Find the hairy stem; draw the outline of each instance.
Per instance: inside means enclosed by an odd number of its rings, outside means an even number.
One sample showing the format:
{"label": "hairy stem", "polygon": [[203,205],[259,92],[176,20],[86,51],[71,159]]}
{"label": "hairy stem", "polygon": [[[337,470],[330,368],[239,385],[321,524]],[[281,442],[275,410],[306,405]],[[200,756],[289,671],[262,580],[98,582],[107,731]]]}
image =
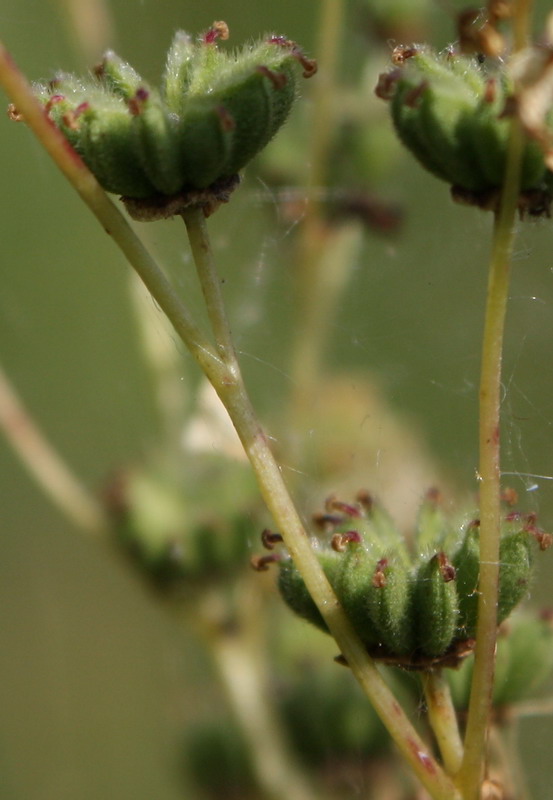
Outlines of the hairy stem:
{"label": "hairy stem", "polygon": [[[387,727],[402,754],[434,800],[457,800],[458,794],[451,780],[440,767],[416,732],[380,675],[353,629],[326,578],[311,547],[305,530],[284,483],[281,473],[248,399],[234,356],[230,356],[231,367],[220,359],[224,343],[220,341],[217,353],[195,324],[188,309],[175,293],[169,282],[116,207],[108,198],[82,161],[51,123],[34,97],[30,87],[0,42],[0,81],[28,124],[107,232],[112,237],[145,284],[214,387],[226,407],[254,469],[263,497],[312,596],[322,613],[344,657]],[[198,248],[202,260],[197,265],[199,271],[212,270],[213,265],[204,248]],[[216,291],[218,278],[214,275],[202,281],[204,288],[210,285]],[[223,327],[223,323],[213,319],[214,327]]]}
{"label": "hairy stem", "polygon": [[460,734],[456,712],[452,702],[449,684],[441,669],[438,669],[420,673],[423,686],[430,724],[435,735],[447,774],[455,775],[461,766],[463,754],[463,744]]}

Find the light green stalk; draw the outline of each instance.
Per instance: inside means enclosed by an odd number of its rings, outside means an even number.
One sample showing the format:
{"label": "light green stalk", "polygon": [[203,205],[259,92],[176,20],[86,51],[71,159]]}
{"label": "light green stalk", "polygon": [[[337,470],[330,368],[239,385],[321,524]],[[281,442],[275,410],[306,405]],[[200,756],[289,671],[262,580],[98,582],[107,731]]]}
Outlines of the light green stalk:
{"label": "light green stalk", "polygon": [[449,684],[441,668],[421,673],[421,677],[428,713],[429,721],[435,735],[446,771],[451,775],[455,775],[461,766],[463,754],[463,743],[461,738],[455,709],[452,702]]}
{"label": "light green stalk", "polygon": [[54,505],[81,530],[94,536],[104,535],[108,528],[108,521],[101,505],[80,482],[39,428],[27,410],[2,368],[0,366],[0,426],[10,444],[38,485]]}
{"label": "light green stalk", "polygon": [[[478,800],[487,754],[486,744],[492,699],[497,631],[497,606],[499,575],[500,520],[500,415],[502,354],[505,319],[509,288],[510,264],[515,233],[515,223],[520,185],[521,162],[524,145],[524,135],[518,119],[512,120],[505,179],[499,210],[495,215],[493,243],[490,265],[482,352],[479,403],[480,565],[478,615],[474,669],[465,739],[465,751],[459,777],[464,800]],[[529,3],[524,0],[515,4],[515,49],[521,49],[526,43],[529,14]]]}

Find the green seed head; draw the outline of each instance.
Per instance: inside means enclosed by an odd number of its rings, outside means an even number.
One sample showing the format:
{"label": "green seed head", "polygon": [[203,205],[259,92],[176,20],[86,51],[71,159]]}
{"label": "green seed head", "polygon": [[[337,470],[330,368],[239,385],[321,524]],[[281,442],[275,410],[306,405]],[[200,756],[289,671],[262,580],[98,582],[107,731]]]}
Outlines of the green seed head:
{"label": "green seed head", "polygon": [[[296,44],[282,37],[272,36],[234,52],[219,49],[216,42],[229,36],[225,23],[214,23],[213,27],[195,41],[185,32],[177,32],[169,51],[160,90],[150,87],[132,67],[110,50],[89,77],[82,80],[61,73],[48,84],[36,85],[36,92],[50,117],[77,151],[105,189],[123,196],[132,214],[143,219],[160,217],[174,213],[190,204],[210,206],[222,201],[236,182],[236,175],[271,139],[287,118],[296,96],[298,66],[306,77],[316,72],[316,64],[305,57]],[[150,205],[157,209],[149,213]]]}
{"label": "green seed head", "polygon": [[[253,487],[249,474],[245,473],[233,481],[208,471],[211,493],[203,497],[199,491],[194,495],[184,495],[180,484],[168,476],[164,470],[150,465],[141,469],[137,468],[121,473],[107,491],[108,508],[113,524],[114,538],[132,560],[133,564],[161,591],[192,591],[199,585],[222,579],[245,567],[248,562],[252,517],[255,507],[251,498]],[[232,495],[232,502],[226,498],[227,493]],[[202,467],[198,464],[198,473],[203,473]]]}
{"label": "green seed head", "polygon": [[[473,649],[478,609],[479,551],[479,520],[460,525],[449,518],[440,506],[438,493],[433,489],[425,498],[418,515],[416,530],[408,545],[385,512],[364,492],[355,504],[343,503],[331,497],[324,511],[313,518],[321,529],[315,552],[339,600],[368,652],[375,658],[410,669],[426,669],[438,666],[456,666]],[[535,537],[543,550],[552,540],[535,526],[535,516],[509,511],[502,522],[500,553],[500,579],[498,605],[498,624],[502,622],[527,593],[531,572],[531,540]],[[289,559],[279,561],[279,589],[291,609],[326,632],[327,627],[299,572]],[[278,560],[278,556],[270,555],[260,561]]]}
{"label": "green seed head", "polygon": [[[396,68],[381,76],[376,91],[377,95],[389,101],[392,118],[399,138],[423,166],[438,177],[452,185],[454,199],[492,208],[504,178],[510,127],[509,103],[513,90],[512,82],[500,64],[481,63],[477,58],[457,55],[450,50],[437,54],[429,48],[428,47],[396,48],[392,57]],[[532,213],[542,213],[550,198],[547,183],[548,174],[542,150],[536,141],[527,139],[522,160],[521,191],[525,198],[525,209]]]}

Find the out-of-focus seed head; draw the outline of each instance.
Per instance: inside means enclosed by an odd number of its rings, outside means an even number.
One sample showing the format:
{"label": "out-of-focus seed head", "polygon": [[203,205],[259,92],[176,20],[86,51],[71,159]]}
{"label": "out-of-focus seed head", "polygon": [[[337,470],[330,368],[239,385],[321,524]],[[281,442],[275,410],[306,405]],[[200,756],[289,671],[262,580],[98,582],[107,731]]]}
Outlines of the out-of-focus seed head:
{"label": "out-of-focus seed head", "polygon": [[[456,54],[451,48],[438,54],[427,46],[396,47],[392,55],[393,68],[380,76],[376,89],[377,96],[389,101],[392,118],[398,135],[402,142],[425,168],[451,185],[454,200],[495,210],[504,178],[511,119],[518,107],[528,95],[515,96],[516,86],[510,72],[499,58],[486,59]],[[541,215],[548,213],[551,200],[551,174],[537,135],[527,137],[522,157],[519,207],[522,213]],[[553,141],[551,115],[543,114],[540,129],[541,143]]]}

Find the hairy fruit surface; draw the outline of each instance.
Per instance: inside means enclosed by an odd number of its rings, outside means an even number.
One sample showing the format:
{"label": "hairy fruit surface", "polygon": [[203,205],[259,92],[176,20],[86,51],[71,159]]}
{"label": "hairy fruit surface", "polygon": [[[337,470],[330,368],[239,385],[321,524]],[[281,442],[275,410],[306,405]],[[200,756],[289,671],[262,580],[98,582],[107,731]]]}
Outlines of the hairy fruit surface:
{"label": "hairy fruit surface", "polygon": [[[394,68],[381,75],[375,91],[378,96],[389,101],[392,120],[400,140],[422,165],[437,177],[451,184],[454,200],[493,209],[504,180],[511,123],[514,109],[514,84],[507,71],[498,59],[485,60],[458,54],[449,49],[439,54],[428,47],[416,45],[411,47],[397,47],[392,56]],[[546,165],[543,150],[537,140],[528,137],[525,143],[521,167],[520,189],[521,193],[520,209],[536,215],[546,213],[549,207],[552,176]]]}
{"label": "hairy fruit surface", "polygon": [[183,31],[178,31],[169,50],[160,89],[151,86],[127,63],[109,50],[88,77],[82,79],[62,73],[49,82],[35,85],[36,92],[50,118],[80,155],[105,190],[122,195],[130,204],[130,212],[139,219],[157,218],[142,209],[151,205],[163,208],[168,198],[184,194],[182,202],[168,205],[169,213],[158,212],[158,216],[170,215],[191,204],[210,205],[204,191],[213,187],[220,203],[236,183],[236,173],[267,144],[287,118],[296,96],[298,66],[306,77],[316,72],[316,64],[305,57],[296,44],[280,36],[272,36],[234,52],[217,48],[218,40],[228,38],[228,29],[224,23],[214,23],[213,27],[196,40]]}
{"label": "hairy fruit surface", "polygon": [[[361,494],[357,504],[347,504],[330,499],[326,512],[315,517],[323,532],[314,542],[315,554],[368,653],[386,663],[417,670],[446,666],[456,667],[474,648],[477,620],[479,561],[479,521],[465,516],[461,523],[449,519],[442,510],[438,493],[430,491],[422,504],[414,534],[408,542],[401,536],[384,510],[366,494]],[[499,626],[527,593],[531,576],[531,551],[534,538],[543,550],[551,543],[551,537],[537,528],[534,515],[509,511],[504,514],[501,532],[499,590],[497,621]],[[272,555],[265,558],[279,564],[279,587],[282,597],[295,613],[326,631],[324,619],[311,598],[300,574],[290,559]]]}

